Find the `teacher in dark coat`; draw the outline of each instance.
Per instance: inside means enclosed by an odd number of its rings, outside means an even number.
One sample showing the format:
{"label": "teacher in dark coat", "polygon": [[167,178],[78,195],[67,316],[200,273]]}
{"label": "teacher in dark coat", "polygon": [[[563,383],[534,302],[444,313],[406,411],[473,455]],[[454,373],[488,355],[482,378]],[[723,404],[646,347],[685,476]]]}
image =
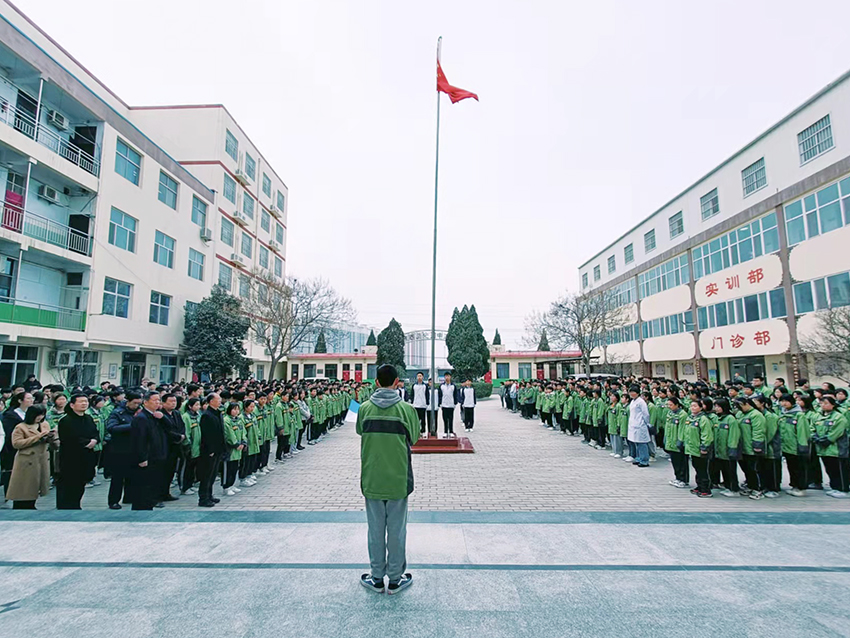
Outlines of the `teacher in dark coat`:
{"label": "teacher in dark coat", "polygon": [[223,427],[223,418],[220,411],[221,399],[217,393],[213,393],[207,396],[208,407],[201,416],[200,423],[201,432],[200,453],[198,460],[198,473],[200,478],[199,507],[212,507],[220,499],[215,499],[212,495],[214,481],[217,474],[220,462],[226,450]]}
{"label": "teacher in dark coat", "polygon": [[90,415],[85,412],[89,406],[88,398],[83,394],[73,394],[65,410],[67,415],[59,421],[58,428],[60,446],[59,451],[59,463],[60,471],[56,486],[57,498],[57,509],[81,509],[81,502],[85,489],[85,485],[95,477],[97,455],[93,450],[100,440],[98,428]]}
{"label": "teacher in dark coat", "polygon": [[132,510],[151,510],[155,507],[165,507],[158,498],[169,450],[169,441],[167,432],[160,424],[163,415],[160,411],[161,403],[161,395],[157,392],[148,392],[144,397],[142,408],[133,418],[131,424],[131,453],[134,464],[132,482]]}

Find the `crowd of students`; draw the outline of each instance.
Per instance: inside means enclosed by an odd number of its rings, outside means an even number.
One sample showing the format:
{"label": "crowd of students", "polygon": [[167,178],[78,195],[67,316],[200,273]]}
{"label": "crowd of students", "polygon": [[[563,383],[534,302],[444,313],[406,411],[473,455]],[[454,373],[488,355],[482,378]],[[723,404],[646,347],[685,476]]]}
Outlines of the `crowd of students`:
{"label": "crowd of students", "polygon": [[104,382],[98,389],[51,385],[38,390],[20,385],[2,390],[0,401],[4,439],[0,456],[0,480],[6,501],[12,501],[14,509],[35,509],[36,500],[55,489],[57,509],[79,509],[86,488],[101,484],[99,476],[110,482],[107,498],[109,509],[122,509],[122,503],[136,509],[160,508],[179,498],[171,493],[175,485],[182,496],[198,495],[199,507],[212,507],[221,500],[213,496],[213,483],[219,478],[225,496],[234,497],[275,470],[275,466],[318,443],[343,423],[352,399],[362,403],[373,393],[370,383],[326,381],[259,381],[238,379],[205,384],[187,383],[159,385],[149,382],[138,388],[126,389]]}
{"label": "crowd of students", "polygon": [[[527,419],[539,419],[543,426],[570,436],[582,436],[581,443],[597,450],[609,450],[610,456],[645,468],[653,458],[669,458],[674,473],[669,485],[689,490],[698,497],[709,498],[716,489],[725,497],[776,498],[782,494],[783,472],[787,472],[789,488],[784,491],[794,497],[807,496],[809,490],[821,490],[833,498],[850,498],[850,424],[848,390],[826,383],[812,389],[806,379],[800,379],[792,392],[780,377],[769,387],[761,376],[748,383],[740,377],[722,384],[676,382],[665,379],[640,379],[630,376],[546,381],[507,381],[500,390],[505,408]],[[696,486],[691,488],[690,471],[693,466]],[[824,486],[824,472],[829,482]]]}

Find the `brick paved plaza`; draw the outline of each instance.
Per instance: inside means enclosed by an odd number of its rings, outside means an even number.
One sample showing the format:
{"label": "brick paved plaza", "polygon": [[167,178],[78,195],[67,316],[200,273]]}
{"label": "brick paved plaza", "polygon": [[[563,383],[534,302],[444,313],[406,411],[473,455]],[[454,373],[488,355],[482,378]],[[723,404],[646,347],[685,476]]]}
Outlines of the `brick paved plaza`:
{"label": "brick paved plaza", "polygon": [[[607,452],[592,450],[579,443],[579,438],[566,436],[543,428],[538,421],[527,421],[502,409],[497,396],[479,403],[475,430],[470,437],[476,449],[475,454],[413,455],[415,490],[410,499],[410,510],[441,511],[686,511],[705,512],[730,511],[847,511],[848,504],[811,490],[806,498],[794,498],[783,494],[779,499],[755,501],[745,498],[724,498],[716,491],[713,499],[698,499],[687,491],[667,485],[673,474],[668,461],[660,459],[647,470],[611,458]],[[214,510],[296,510],[343,511],[364,509],[359,489],[359,438],[349,423],[316,446],[308,446],[304,452],[278,465],[276,471],[235,497],[222,497],[219,485],[215,493],[223,499]],[[83,508],[106,508],[107,483],[87,490]],[[167,505],[167,509],[197,508],[197,498],[185,496]],[[54,493],[39,501],[39,509],[53,508],[55,499]]]}

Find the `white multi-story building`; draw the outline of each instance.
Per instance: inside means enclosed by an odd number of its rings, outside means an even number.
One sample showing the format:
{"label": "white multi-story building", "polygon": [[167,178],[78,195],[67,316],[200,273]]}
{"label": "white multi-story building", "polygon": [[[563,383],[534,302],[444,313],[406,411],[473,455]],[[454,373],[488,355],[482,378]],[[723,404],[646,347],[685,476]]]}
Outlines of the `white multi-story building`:
{"label": "white multi-story building", "polygon": [[[133,108],[123,102],[69,54],[10,3],[0,0],[0,179],[6,182],[0,226],[0,385],[5,386],[35,372],[42,381],[93,384],[106,380],[127,385],[137,383],[144,377],[165,381],[191,377],[180,352],[185,310],[208,295],[213,284],[221,282],[238,295],[242,277],[261,267],[283,278],[285,259],[286,187],[223,107]],[[269,357],[252,345],[248,348],[258,377],[266,375]]]}
{"label": "white multi-story building", "polygon": [[[405,332],[405,364],[409,370],[429,370],[431,365],[431,333],[430,329]],[[435,332],[435,364],[437,369],[450,369],[451,367],[448,362],[448,351],[445,340],[447,330],[438,328]]]}
{"label": "white multi-story building", "polygon": [[579,267],[581,292],[611,291],[625,308],[625,326],[609,335],[603,348],[610,363],[634,363],[640,373],[674,378],[726,380],[738,373],[749,379],[756,375],[791,380],[816,373],[800,345],[816,326],[815,313],[822,309],[850,304],[850,154],[850,72],[827,87]]}

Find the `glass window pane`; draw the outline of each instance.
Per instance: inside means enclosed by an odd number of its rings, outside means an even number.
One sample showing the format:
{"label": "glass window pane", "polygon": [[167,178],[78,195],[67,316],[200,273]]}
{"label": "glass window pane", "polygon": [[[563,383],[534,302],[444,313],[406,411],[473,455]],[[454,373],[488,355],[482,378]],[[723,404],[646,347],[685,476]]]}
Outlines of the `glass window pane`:
{"label": "glass window pane", "polygon": [[776,213],[772,213],[762,218],[761,223],[763,229],[772,228],[776,226]]}
{"label": "glass window pane", "polygon": [[810,238],[817,236],[819,234],[818,227],[818,218],[816,212],[812,212],[806,214],[806,221],[808,236]]}
{"label": "glass window pane", "polygon": [[814,282],[815,294],[816,308],[819,310],[824,309],[828,307],[828,302],[826,290],[826,284],[824,279],[819,279]]}
{"label": "glass window pane", "polygon": [[726,304],[722,303],[714,306],[715,313],[717,326],[720,327],[728,325],[728,319],[727,308]]}
{"label": "glass window pane", "polygon": [[801,242],[805,240],[805,232],[804,223],[802,218],[798,218],[788,222],[787,226],[788,240],[790,246]]}
{"label": "glass window pane", "polygon": [[822,190],[817,193],[817,202],[818,206],[823,206],[838,199],[839,194],[838,189],[838,184],[834,184]]}
{"label": "glass window pane", "polygon": [[832,307],[837,307],[850,305],[850,275],[843,273],[838,275],[832,276],[827,279],[830,303]]}
{"label": "glass window pane", "polygon": [[784,290],[782,289],[776,289],[769,292],[770,306],[770,315],[773,319],[787,316]]}
{"label": "glass window pane", "polygon": [[769,254],[778,250],[779,248],[779,244],[778,229],[774,227],[769,230],[766,230],[763,235],[764,254]]}
{"label": "glass window pane", "polygon": [[805,198],[804,201],[805,210],[808,212],[813,210],[816,208],[815,201],[815,195],[810,195]]}
{"label": "glass window pane", "polygon": [[786,220],[790,220],[795,218],[801,216],[803,211],[802,206],[802,202],[803,201],[799,200],[785,207],[785,212]]}
{"label": "glass window pane", "polygon": [[746,320],[748,322],[758,321],[760,319],[759,312],[758,295],[753,295],[748,297],[744,298],[744,305]]}
{"label": "glass window pane", "polygon": [[820,208],[819,212],[820,218],[821,232],[825,233],[838,228],[842,227],[843,223],[840,204],[837,200]]}
{"label": "glass window pane", "polygon": [[745,262],[753,259],[753,253],[752,242],[751,238],[741,242],[738,245],[740,257],[740,262]]}
{"label": "glass window pane", "polygon": [[794,291],[795,305],[797,314],[801,314],[814,311],[814,301],[812,293],[812,287],[810,282],[806,282],[804,283],[796,284],[794,287]]}

